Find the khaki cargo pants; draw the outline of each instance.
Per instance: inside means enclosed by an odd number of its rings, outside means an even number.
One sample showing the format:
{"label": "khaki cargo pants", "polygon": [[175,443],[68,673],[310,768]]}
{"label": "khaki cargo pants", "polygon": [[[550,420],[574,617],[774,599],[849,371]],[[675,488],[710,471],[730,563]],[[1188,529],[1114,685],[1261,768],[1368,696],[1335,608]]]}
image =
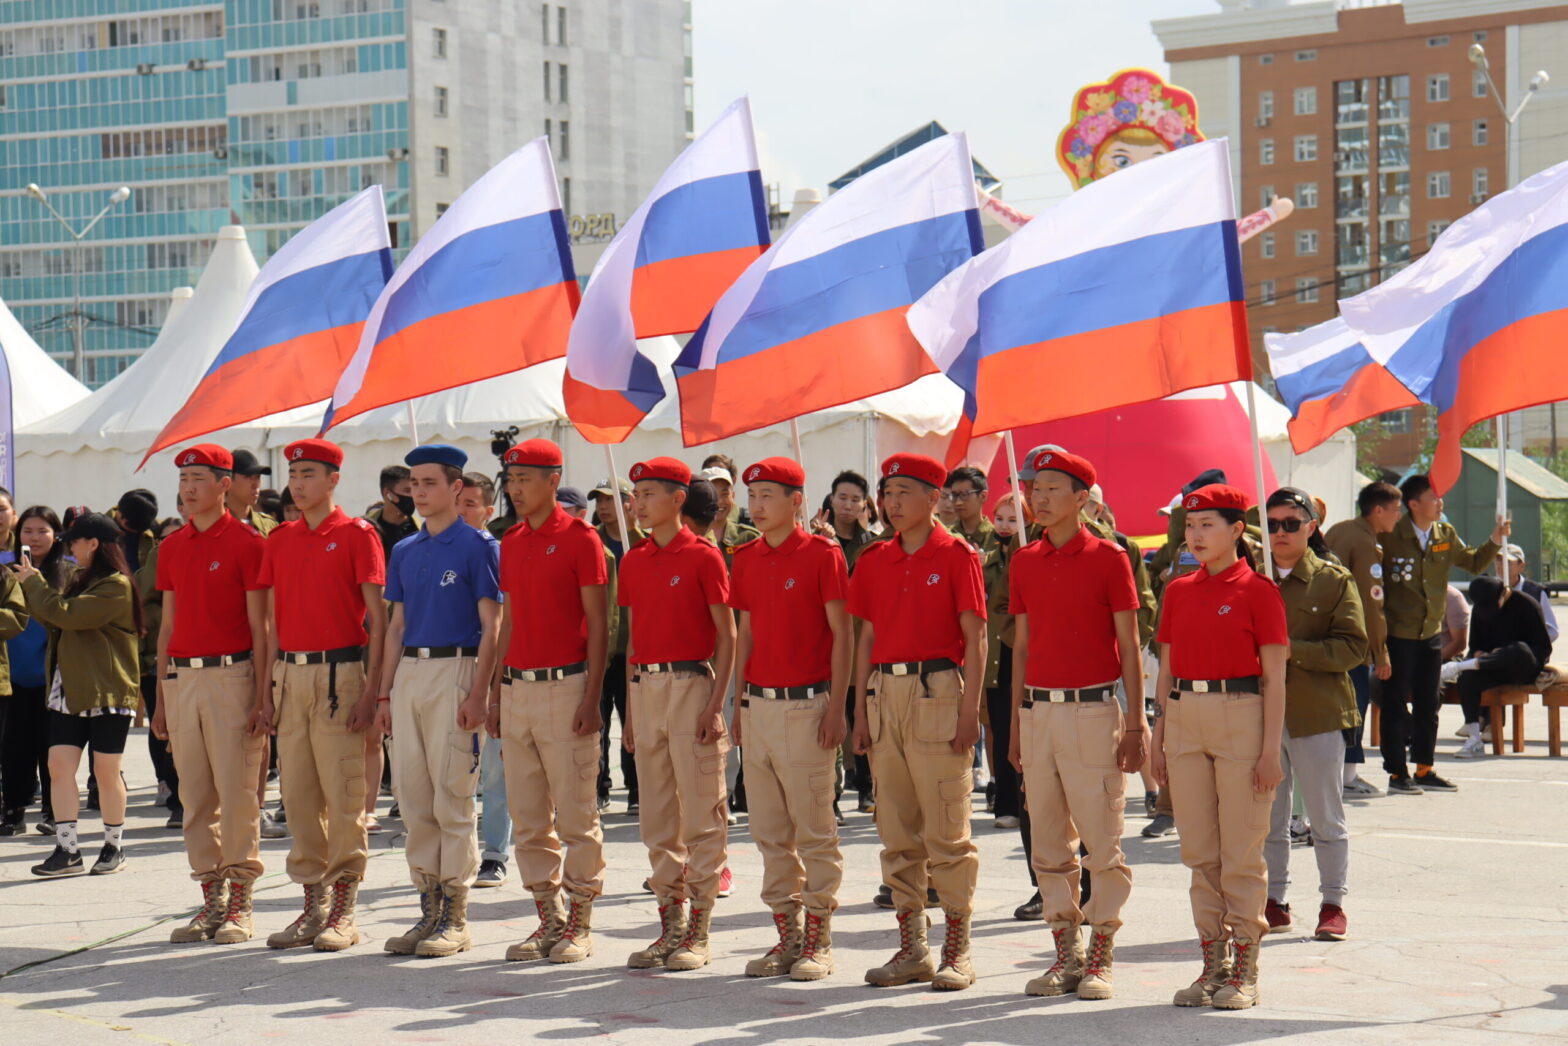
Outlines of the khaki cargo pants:
{"label": "khaki cargo pants", "polygon": [[365,669],[361,662],[301,665],[279,661],[273,665],[273,691],[281,794],[293,840],[285,869],[295,883],[330,885],[338,881],[362,881],[369,851],[363,810],[365,803],[364,735],[347,729],[349,713],[364,693]]}
{"label": "khaki cargo pants", "polygon": [[234,665],[176,669],[163,682],[166,724],[179,781],[180,801],[184,808],[183,839],[194,879],[201,882],[223,879],[247,882],[257,879],[264,869],[260,856],[260,806],[257,789],[266,737],[247,735],[246,726],[255,700],[254,663],[248,660]]}
{"label": "khaki cargo pants", "polygon": [[477,785],[480,750],[478,732],[461,730],[456,719],[459,706],[472,690],[477,661],[471,657],[421,659],[405,656],[400,660],[391,693],[393,782],[406,832],[405,851],[413,885],[422,891],[437,887],[471,887],[479,866],[474,797]]}

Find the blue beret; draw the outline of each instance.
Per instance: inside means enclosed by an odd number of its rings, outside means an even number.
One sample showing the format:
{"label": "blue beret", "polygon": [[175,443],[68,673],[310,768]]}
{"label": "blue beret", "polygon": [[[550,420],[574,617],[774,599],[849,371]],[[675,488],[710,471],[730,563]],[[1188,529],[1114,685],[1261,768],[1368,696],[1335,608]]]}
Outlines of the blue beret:
{"label": "blue beret", "polygon": [[461,470],[466,466],[468,459],[467,453],[454,446],[443,444],[430,444],[416,447],[406,455],[405,462],[409,467],[425,464],[437,464],[450,466]]}

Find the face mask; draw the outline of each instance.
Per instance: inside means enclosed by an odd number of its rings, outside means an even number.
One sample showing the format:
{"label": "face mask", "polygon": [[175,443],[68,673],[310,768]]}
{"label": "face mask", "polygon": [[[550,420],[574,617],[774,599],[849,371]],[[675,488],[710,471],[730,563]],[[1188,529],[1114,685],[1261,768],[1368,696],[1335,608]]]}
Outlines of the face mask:
{"label": "face mask", "polygon": [[395,498],[395,504],[399,512],[407,516],[411,516],[415,514],[416,508],[415,501],[411,495],[400,495]]}

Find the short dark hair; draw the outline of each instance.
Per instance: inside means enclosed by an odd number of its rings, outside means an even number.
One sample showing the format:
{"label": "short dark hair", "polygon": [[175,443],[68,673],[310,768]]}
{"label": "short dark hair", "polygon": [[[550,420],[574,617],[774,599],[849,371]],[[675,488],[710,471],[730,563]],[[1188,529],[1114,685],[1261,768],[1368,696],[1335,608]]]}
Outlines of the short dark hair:
{"label": "short dark hair", "polygon": [[259,511],[276,519],[281,522],[282,516],[282,496],[276,489],[262,489],[258,494],[256,506]]}
{"label": "short dark hair", "polygon": [[1357,506],[1358,514],[1363,517],[1369,516],[1376,508],[1391,504],[1399,504],[1403,501],[1400,489],[1385,481],[1374,481],[1363,487],[1357,496]]}
{"label": "short dark hair", "polygon": [[983,492],[988,489],[987,479],[983,471],[977,467],[965,465],[953,470],[948,474],[944,483],[944,488],[951,488],[956,482],[965,481],[970,482],[974,490]]}
{"label": "short dark hair", "polygon": [[[691,519],[705,527],[712,525],[718,514],[718,504],[716,490],[711,482],[700,478],[693,480],[687,488],[687,496],[681,508],[681,515]],[[679,485],[675,484],[676,489],[680,489]]]}
{"label": "short dark hair", "polygon": [[726,469],[733,480],[739,478],[739,471],[733,458],[725,454],[716,452],[707,456],[703,461],[701,468],[706,469],[717,465]]}
{"label": "short dark hair", "polygon": [[448,484],[462,482],[464,478],[464,474],[461,468],[449,464],[439,463],[443,476]]}
{"label": "short dark hair", "polygon": [[379,489],[384,492],[395,487],[398,483],[411,477],[411,471],[408,467],[401,465],[388,465],[381,469],[379,480]]}
{"label": "short dark hair", "polygon": [[1410,502],[1418,499],[1432,489],[1432,484],[1428,475],[1424,474],[1417,474],[1409,477],[1399,487],[1402,503],[1407,506]]}
{"label": "short dark hair", "polygon": [[462,480],[464,489],[479,489],[484,503],[487,507],[494,503],[495,495],[495,484],[486,475],[475,472],[463,474]]}
{"label": "short dark hair", "polygon": [[863,497],[869,497],[871,492],[869,483],[865,476],[853,470],[843,470],[834,478],[830,487],[830,497],[839,485],[846,483],[852,484],[860,489]]}

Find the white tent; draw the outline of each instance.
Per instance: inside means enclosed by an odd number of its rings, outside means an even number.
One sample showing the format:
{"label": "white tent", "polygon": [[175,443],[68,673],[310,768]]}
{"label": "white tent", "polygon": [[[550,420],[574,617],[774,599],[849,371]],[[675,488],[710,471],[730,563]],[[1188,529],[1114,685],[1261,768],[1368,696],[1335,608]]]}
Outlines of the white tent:
{"label": "white tent", "polygon": [[21,325],[4,302],[0,300],[0,349],[4,354],[12,388],[12,424],[19,429],[59,411],[88,396],[89,390],[50,358]]}

